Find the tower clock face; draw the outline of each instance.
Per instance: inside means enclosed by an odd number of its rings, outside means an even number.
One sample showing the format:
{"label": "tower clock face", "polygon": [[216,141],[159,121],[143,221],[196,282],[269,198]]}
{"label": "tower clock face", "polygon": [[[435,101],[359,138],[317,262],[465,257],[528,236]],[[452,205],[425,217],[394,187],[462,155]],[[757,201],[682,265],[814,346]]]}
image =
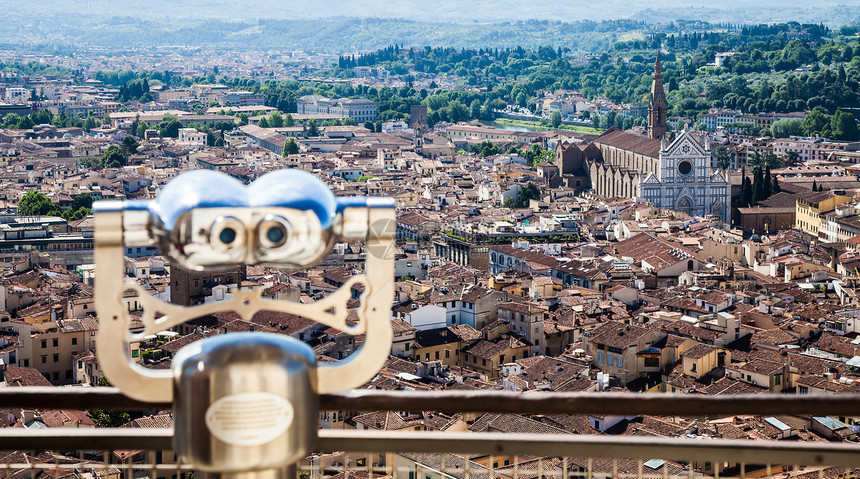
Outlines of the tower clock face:
{"label": "tower clock face", "polygon": [[683,161],[679,163],[678,167],[678,171],[681,175],[686,176],[691,174],[693,169],[692,164],[691,162],[687,161]]}

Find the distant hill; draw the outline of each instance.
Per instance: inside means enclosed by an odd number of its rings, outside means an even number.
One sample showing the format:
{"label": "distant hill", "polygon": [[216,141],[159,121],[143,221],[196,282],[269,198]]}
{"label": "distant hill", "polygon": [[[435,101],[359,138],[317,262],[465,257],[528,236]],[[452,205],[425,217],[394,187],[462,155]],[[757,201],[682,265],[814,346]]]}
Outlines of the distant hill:
{"label": "distant hill", "polygon": [[[10,2],[5,8],[14,15],[84,14],[102,16],[127,16],[168,19],[189,18],[196,19],[211,18],[242,21],[264,19],[326,18],[332,16],[398,18],[429,22],[457,22],[541,19],[564,21],[619,19],[623,18],[646,17],[650,20],[662,21],[674,19],[679,13],[699,20],[766,23],[789,20],[804,22],[834,22],[842,24],[857,20],[857,3],[844,0],[819,0],[815,2],[772,0],[545,0],[435,0],[431,2],[411,0],[259,0],[252,2],[241,0],[183,0],[179,9],[174,0],[71,0],[55,1],[33,0],[26,2]],[[846,14],[854,8],[853,18]]]}
{"label": "distant hill", "polygon": [[650,24],[667,24],[678,19],[697,20],[713,23],[766,23],[792,21],[840,26],[860,21],[860,5],[843,5],[844,0],[818,0],[813,8],[804,3],[779,0],[723,0],[719,1],[663,0],[503,0],[436,0],[432,2],[409,0],[255,0],[182,0],[182,8],[176,8],[175,0],[65,0],[57,2],[35,0],[30,2],[10,2],[0,20],[0,48],[63,52],[90,45],[112,49],[143,49],[165,46],[226,48],[231,49],[279,49],[345,53],[372,50],[396,43],[409,46],[492,47],[533,47],[548,45],[569,48],[575,53],[602,52],[625,33],[647,33]]}

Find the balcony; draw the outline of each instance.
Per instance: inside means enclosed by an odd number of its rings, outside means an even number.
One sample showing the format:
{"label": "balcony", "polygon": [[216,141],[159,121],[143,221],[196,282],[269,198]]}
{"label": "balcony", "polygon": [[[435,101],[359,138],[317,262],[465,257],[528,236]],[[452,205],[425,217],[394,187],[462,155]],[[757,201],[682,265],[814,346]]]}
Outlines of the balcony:
{"label": "balcony", "polygon": [[[677,438],[638,434],[615,435],[471,432],[320,430],[315,452],[297,465],[298,478],[348,477],[441,478],[514,478],[611,477],[615,478],[720,477],[854,477],[860,464],[860,446],[855,442],[713,439],[692,430]],[[400,392],[355,390],[319,397],[322,411],[440,411],[450,413],[480,413],[544,415],[575,414],[603,418],[637,415],[648,416],[714,418],[741,415],[771,416],[775,415],[860,416],[860,395],[796,395],[715,396],[614,393],[538,393],[528,394],[493,391]],[[194,469],[176,462],[172,453],[172,428],[29,429],[7,428],[0,433],[0,450],[20,452],[4,456],[5,477],[44,477],[181,478]],[[153,410],[169,409],[171,405],[143,403],[131,400],[113,388],[7,388],[0,391],[0,408],[37,408]]]}

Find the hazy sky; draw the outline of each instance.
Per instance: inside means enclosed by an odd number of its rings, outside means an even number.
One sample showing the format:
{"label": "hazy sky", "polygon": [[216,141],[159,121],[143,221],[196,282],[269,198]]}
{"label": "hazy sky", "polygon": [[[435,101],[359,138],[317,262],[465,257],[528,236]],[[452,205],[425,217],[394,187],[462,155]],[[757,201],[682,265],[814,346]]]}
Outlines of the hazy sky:
{"label": "hazy sky", "polygon": [[[856,2],[841,0],[817,0],[813,2],[793,0],[503,0],[239,0],[30,0],[26,1],[7,1],[6,9],[14,14],[28,16],[55,13],[81,13],[102,16],[138,16],[172,18],[213,18],[244,20],[267,18],[301,18],[334,16],[400,18],[429,21],[469,22],[476,21],[498,21],[508,19],[548,19],[566,21],[589,19],[598,20],[635,17],[649,11],[674,12],[684,16],[695,15],[697,11],[704,17],[721,14],[736,21],[750,20],[758,22],[773,17],[773,22],[791,18],[813,19],[817,15],[831,14],[846,5],[854,8],[856,17]],[[847,8],[842,10],[845,15],[844,23],[855,20]]]}

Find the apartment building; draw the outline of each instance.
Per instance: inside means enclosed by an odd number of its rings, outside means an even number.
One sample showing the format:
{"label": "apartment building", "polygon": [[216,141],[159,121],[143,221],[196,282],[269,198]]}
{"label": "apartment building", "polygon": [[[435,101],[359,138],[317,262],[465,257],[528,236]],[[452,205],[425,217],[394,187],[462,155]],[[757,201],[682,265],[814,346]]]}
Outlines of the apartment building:
{"label": "apartment building", "polygon": [[774,153],[779,157],[787,157],[790,152],[796,153],[798,162],[817,161],[823,161],[828,159],[832,153],[840,151],[855,150],[860,146],[860,143],[837,142],[817,137],[792,137],[788,138],[774,139],[773,148]]}
{"label": "apartment building", "polygon": [[795,227],[814,236],[818,237],[822,227],[822,219],[825,219],[825,229],[826,227],[826,214],[835,210],[836,206],[851,201],[850,197],[841,195],[837,195],[831,192],[807,192],[798,194],[796,201],[796,219]]}
{"label": "apartment building", "polygon": [[[17,332],[19,339],[17,362],[19,366],[36,368],[48,381],[55,385],[74,384],[76,367],[74,358],[80,353],[94,348],[96,332],[98,328],[97,320],[92,317],[82,319],[66,319],[32,324],[24,321],[14,320],[2,324],[2,328]],[[140,350],[134,349],[131,356],[137,359]]]}
{"label": "apartment building", "polygon": [[364,99],[330,99],[320,95],[307,95],[296,100],[297,114],[327,114],[340,116],[346,118],[351,118],[358,123],[369,121],[376,121],[378,111],[378,107],[376,103],[370,100]]}
{"label": "apartment building", "polygon": [[635,325],[624,324],[617,322],[609,322],[595,329],[592,336],[585,341],[586,352],[593,357],[593,365],[601,371],[619,379],[624,384],[636,379],[646,371],[640,371],[640,365],[645,365],[637,360],[637,353],[645,350],[666,335],[654,330]]}

